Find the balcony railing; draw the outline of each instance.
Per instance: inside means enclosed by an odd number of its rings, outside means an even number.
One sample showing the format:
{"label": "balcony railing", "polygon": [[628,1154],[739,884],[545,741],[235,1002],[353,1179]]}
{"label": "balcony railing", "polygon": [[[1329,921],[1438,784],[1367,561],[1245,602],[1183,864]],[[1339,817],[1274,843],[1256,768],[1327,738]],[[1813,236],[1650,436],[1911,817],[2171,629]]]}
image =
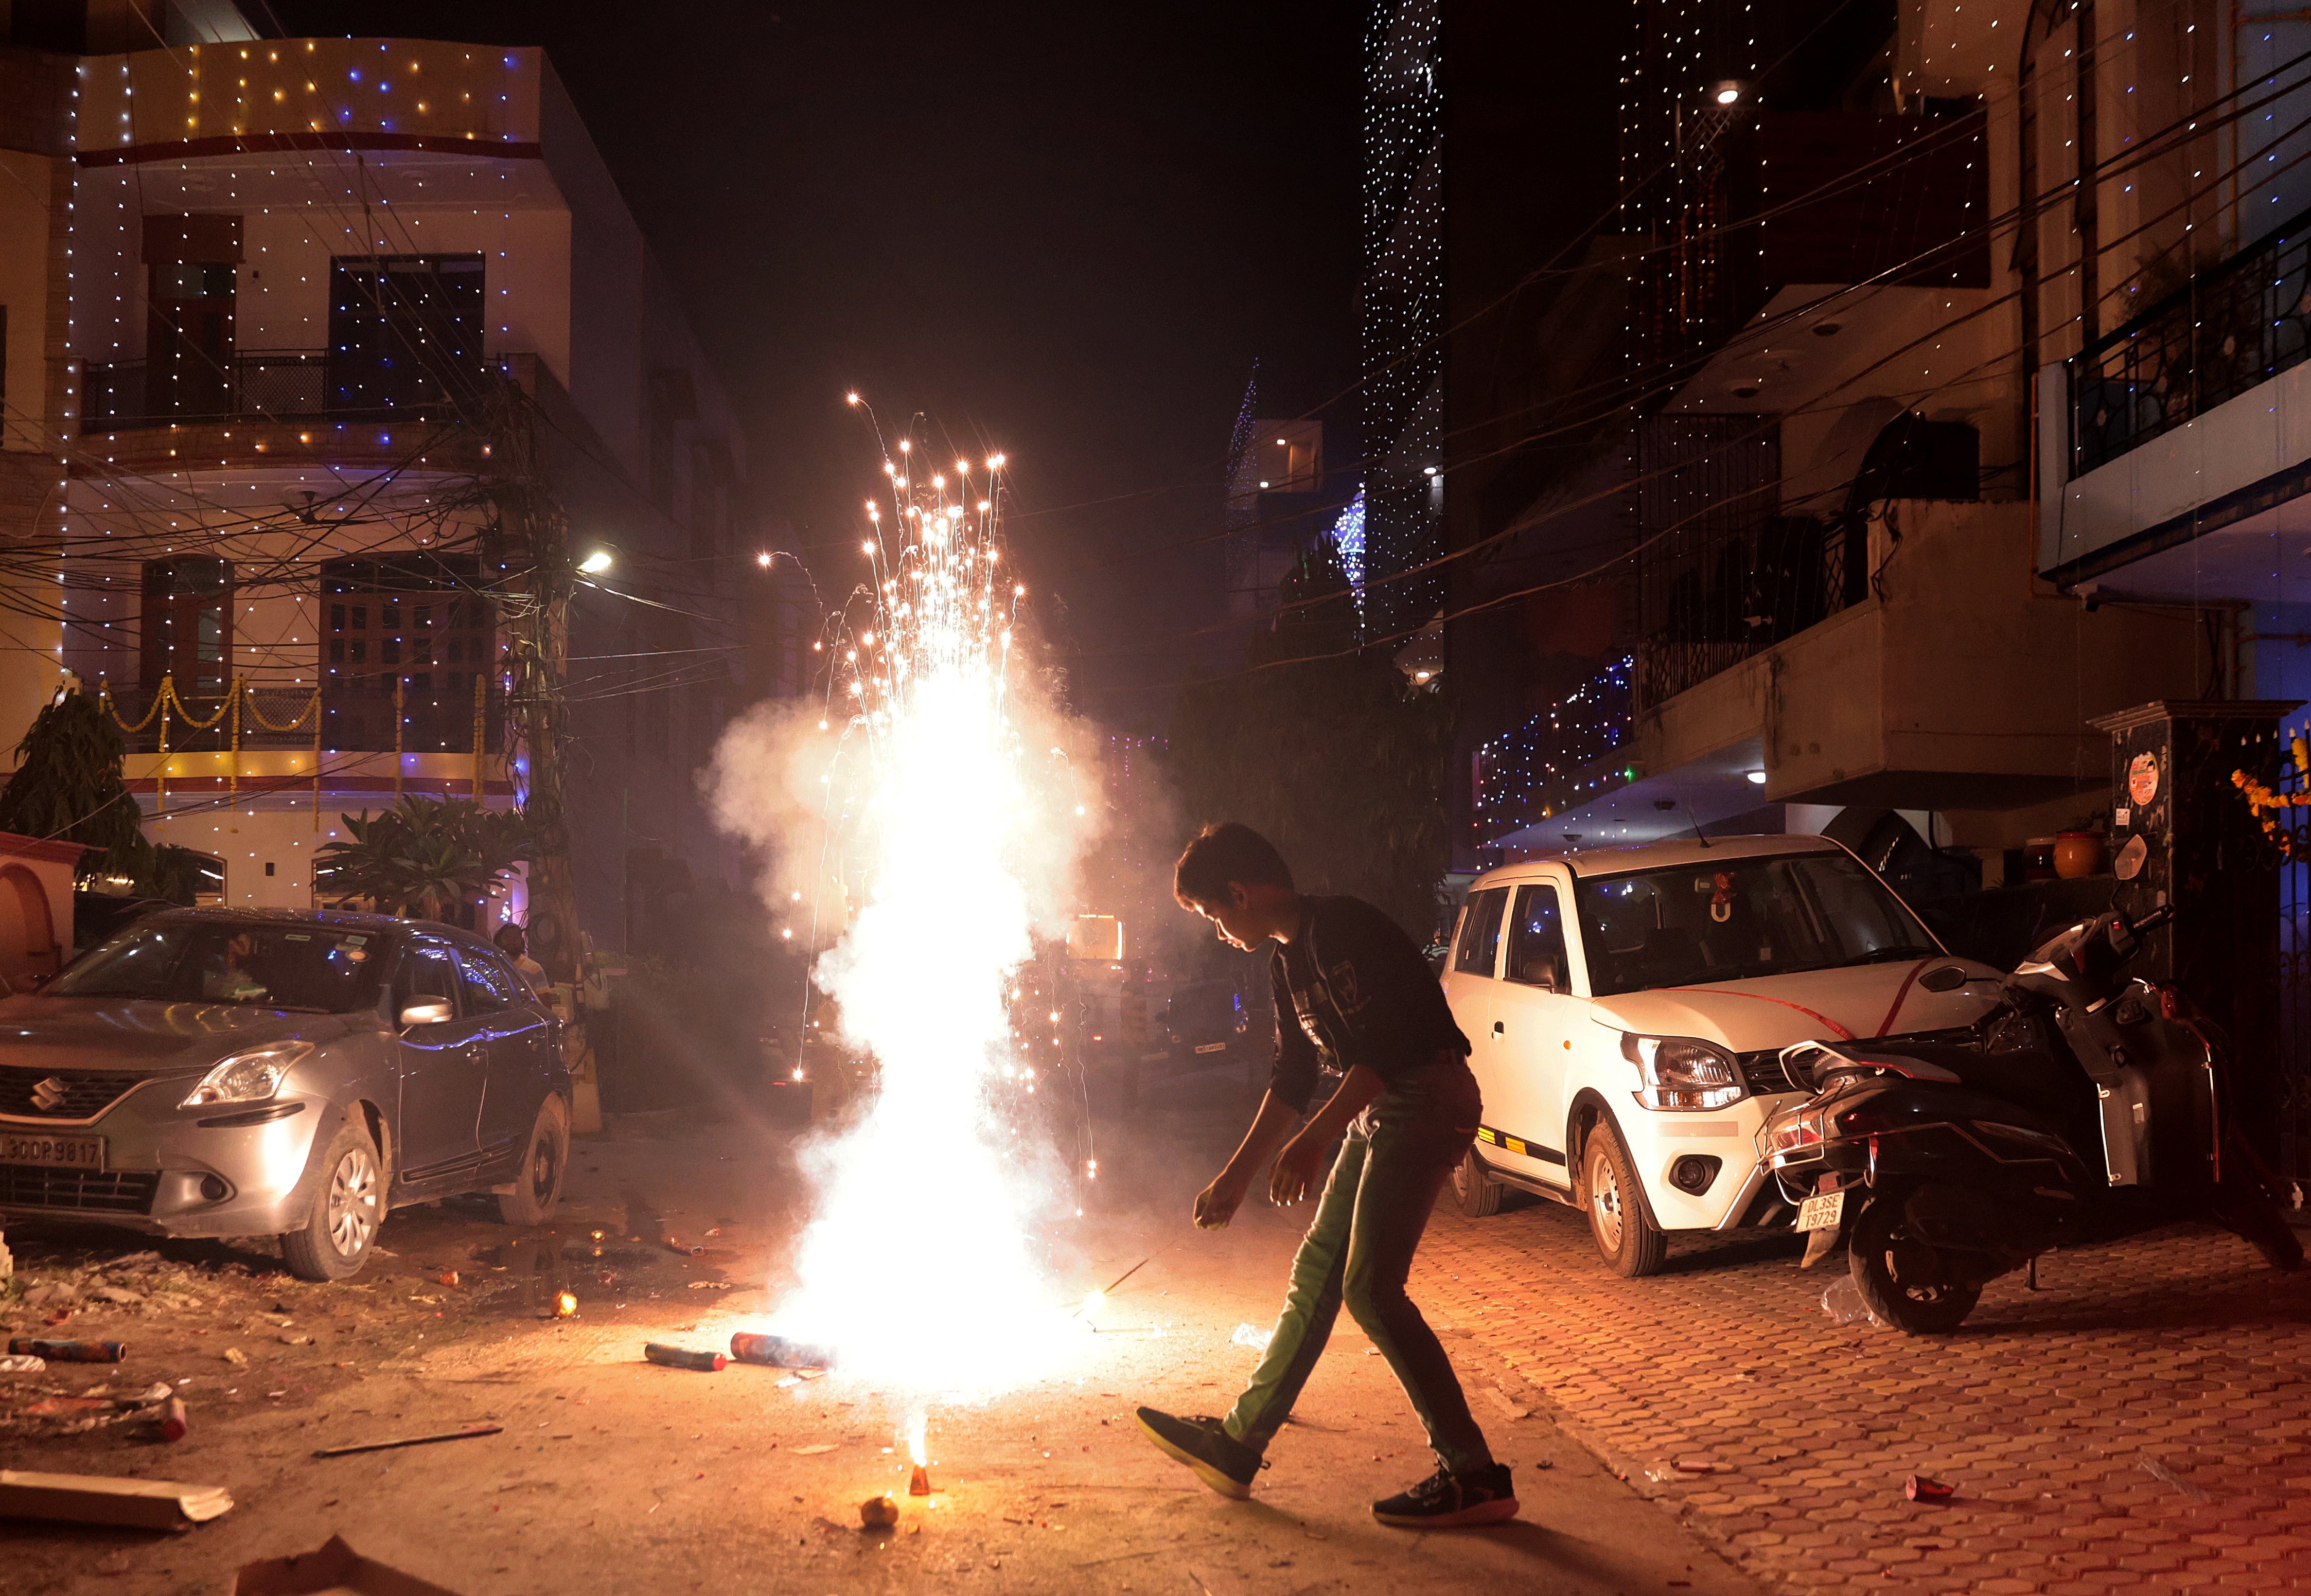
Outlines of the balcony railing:
{"label": "balcony railing", "polygon": [[1640,606],[1643,633],[1635,657],[1634,696],[1640,711],[1653,707],[1860,601],[1869,592],[1863,524],[1855,517],[1834,526],[1806,519],[1772,517],[1746,527],[1672,534],[1641,563]]}
{"label": "balcony railing", "polygon": [[[325,751],[472,754],[478,720],[483,751],[500,752],[504,693],[493,680],[484,688],[478,703],[471,673],[406,675],[397,707],[393,676],[331,680],[319,693],[319,746]],[[214,683],[178,686],[164,711],[153,712],[158,685],[108,685],[109,701],[130,754],[194,753],[314,748],[316,740],[314,687],[244,686],[238,716],[232,715],[232,694],[216,691]]]}
{"label": "balcony railing", "polygon": [[2150,441],[2298,364],[2311,353],[2311,212],[2305,212],[2112,331],[2067,362],[2071,424],[2071,476],[2075,478]]}
{"label": "balcony railing", "polygon": [[403,374],[414,402],[385,406],[350,403],[344,395],[364,391],[353,371],[320,352],[252,352],[229,355],[215,384],[163,407],[150,403],[147,362],[87,363],[83,367],[83,432],[138,430],[212,421],[301,420],[425,420],[432,406],[449,411],[479,387],[484,374],[473,371],[460,395],[430,371]]}

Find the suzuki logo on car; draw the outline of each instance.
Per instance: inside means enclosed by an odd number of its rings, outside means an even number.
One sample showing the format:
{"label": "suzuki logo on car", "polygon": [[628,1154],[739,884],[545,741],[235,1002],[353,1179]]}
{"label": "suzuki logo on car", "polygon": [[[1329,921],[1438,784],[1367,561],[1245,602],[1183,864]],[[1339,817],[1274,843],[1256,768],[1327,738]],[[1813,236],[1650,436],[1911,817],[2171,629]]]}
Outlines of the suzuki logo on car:
{"label": "suzuki logo on car", "polygon": [[38,1083],[32,1087],[31,1095],[33,1105],[42,1112],[52,1112],[64,1103],[69,1092],[68,1085],[59,1077],[50,1077]]}

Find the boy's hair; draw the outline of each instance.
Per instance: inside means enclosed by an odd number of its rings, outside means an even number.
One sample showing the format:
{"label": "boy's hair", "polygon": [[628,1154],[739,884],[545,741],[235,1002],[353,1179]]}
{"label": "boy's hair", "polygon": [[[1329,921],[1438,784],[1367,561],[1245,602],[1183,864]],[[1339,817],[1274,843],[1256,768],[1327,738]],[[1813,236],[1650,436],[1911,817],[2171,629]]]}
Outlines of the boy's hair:
{"label": "boy's hair", "polygon": [[1228,822],[1208,824],[1185,849],[1175,866],[1174,897],[1185,906],[1192,902],[1220,903],[1228,900],[1230,885],[1267,885],[1295,891],[1294,876],[1281,855],[1264,836],[1242,823]]}

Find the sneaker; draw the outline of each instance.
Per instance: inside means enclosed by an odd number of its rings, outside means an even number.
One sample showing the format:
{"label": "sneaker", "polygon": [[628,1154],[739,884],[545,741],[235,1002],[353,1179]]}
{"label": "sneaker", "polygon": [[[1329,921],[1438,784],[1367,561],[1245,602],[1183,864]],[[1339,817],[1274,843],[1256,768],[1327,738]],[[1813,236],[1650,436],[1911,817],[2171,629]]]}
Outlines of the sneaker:
{"label": "sneaker", "polygon": [[1399,1495],[1374,1503],[1373,1513],[1378,1522],[1394,1526],[1429,1529],[1489,1524],[1513,1518],[1519,1510],[1508,1466],[1494,1463],[1463,1477],[1440,1468],[1433,1476]]}
{"label": "sneaker", "polygon": [[1206,1416],[1177,1417],[1143,1406],[1136,1411],[1139,1428],[1162,1452],[1190,1468],[1207,1487],[1231,1499],[1249,1500],[1251,1482],[1259,1471],[1269,1465],[1260,1455],[1226,1435],[1220,1418]]}

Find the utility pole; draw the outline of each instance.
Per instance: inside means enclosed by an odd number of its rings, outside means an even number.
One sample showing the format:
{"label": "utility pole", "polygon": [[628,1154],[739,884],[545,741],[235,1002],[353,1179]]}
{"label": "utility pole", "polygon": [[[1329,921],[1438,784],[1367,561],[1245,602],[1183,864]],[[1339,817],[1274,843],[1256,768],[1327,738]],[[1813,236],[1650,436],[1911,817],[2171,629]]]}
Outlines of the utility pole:
{"label": "utility pole", "polygon": [[510,766],[517,745],[528,762],[524,811],[536,841],[528,874],[530,949],[555,984],[581,981],[580,933],[566,809],[566,710],[562,694],[569,609],[575,585],[564,511],[539,461],[535,419],[528,397],[510,377],[498,386],[491,402],[491,455],[482,483],[515,575],[504,596],[512,681],[507,702]]}

